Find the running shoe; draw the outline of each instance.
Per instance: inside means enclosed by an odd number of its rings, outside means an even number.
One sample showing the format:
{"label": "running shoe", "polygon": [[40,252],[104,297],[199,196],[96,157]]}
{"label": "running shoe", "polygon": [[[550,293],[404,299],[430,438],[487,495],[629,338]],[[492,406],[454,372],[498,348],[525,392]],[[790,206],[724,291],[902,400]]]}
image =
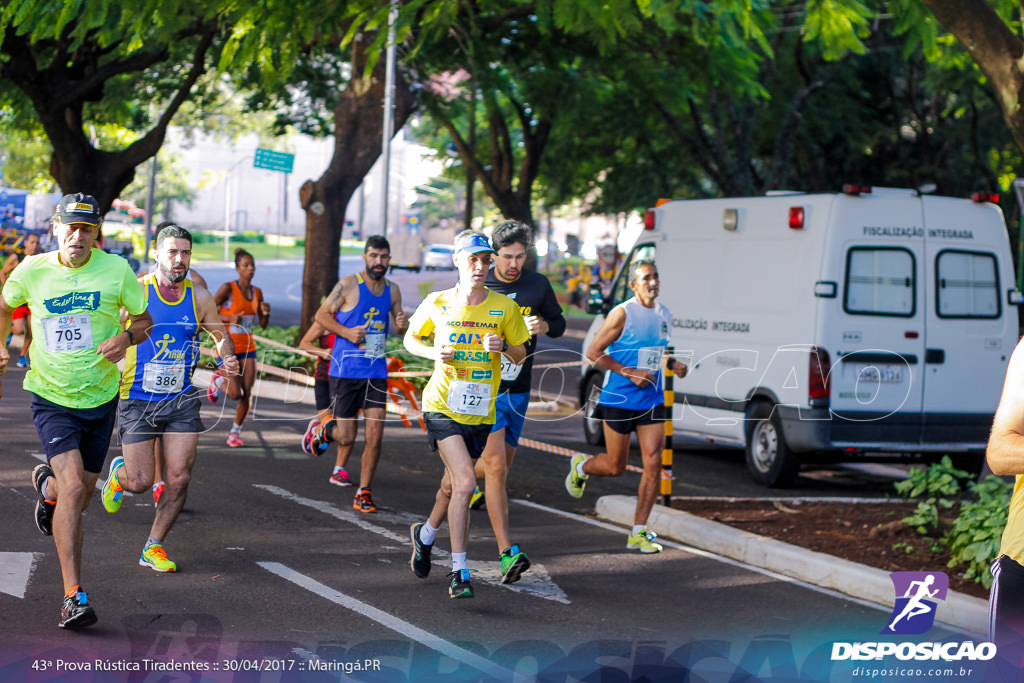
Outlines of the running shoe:
{"label": "running shoe", "polygon": [[572,457],[569,470],[565,480],[565,486],[568,493],[573,497],[578,499],[582,497],[587,477],[586,475],[580,476],[577,472],[577,464],[586,461],[587,457],[581,453]]}
{"label": "running shoe", "polygon": [[221,376],[219,371],[215,371],[211,379],[208,389],[207,396],[210,401],[215,403],[222,394],[222,389],[220,388],[218,380]]}
{"label": "running shoe", "polygon": [[340,470],[335,471],[329,479],[329,482],[334,485],[342,487],[348,487],[354,485],[349,480],[347,471],[343,468],[338,469]]}
{"label": "running shoe", "polygon": [[176,563],[168,559],[166,553],[161,544],[154,543],[143,549],[139,562],[140,566],[148,567],[158,572],[176,572]]}
{"label": "running shoe", "polygon": [[484,492],[477,486],[472,494],[468,509],[474,510],[478,509],[483,505],[485,496]]}
{"label": "running shoe", "polygon": [[42,488],[43,484],[48,477],[53,477],[54,473],[48,464],[42,463],[35,467],[32,474],[32,479],[33,485],[37,492],[38,496],[35,506],[35,522],[37,527],[42,534],[48,536],[52,535],[52,519],[55,507],[55,502],[47,501],[42,494]]}
{"label": "running shoe", "polygon": [[58,624],[59,628],[70,629],[77,629],[91,626],[97,622],[97,617],[93,608],[89,605],[86,592],[80,588],[73,596],[64,596],[61,612],[61,619]]}
{"label": "running shoe", "polygon": [[532,565],[526,554],[521,552],[518,545],[514,545],[502,552],[500,557],[501,573],[501,583],[506,584],[510,584],[516,582],[527,569]]}
{"label": "running shoe", "polygon": [[165,481],[158,481],[153,485],[152,490],[153,499],[155,504],[158,504],[161,496],[164,491],[165,487]]}
{"label": "running shoe", "polygon": [[360,488],[355,495],[353,503],[353,508],[358,511],[366,513],[376,513],[377,509],[371,497],[371,492],[369,488]]}
{"label": "running shoe", "polygon": [[301,447],[304,452],[311,455],[318,456],[325,452],[327,448],[326,442],[316,440],[317,435],[320,431],[320,420],[314,417],[309,423],[303,437]]}
{"label": "running shoe", "polygon": [[125,462],[123,456],[118,456],[112,461],[107,479],[104,483],[102,488],[101,495],[102,502],[104,507],[108,513],[116,513],[120,509],[123,497],[123,488],[118,482],[116,478],[116,471],[124,466]]}
{"label": "running shoe", "polygon": [[450,573],[446,576],[451,577],[451,582],[449,588],[450,597],[454,599],[461,598],[474,598],[473,589],[470,582],[470,569],[461,569]]}
{"label": "running shoe", "polygon": [[429,575],[431,568],[431,553],[433,544],[423,544],[420,538],[420,530],[424,524],[423,522],[413,524],[410,528],[410,533],[413,545],[413,551],[410,563],[411,568],[414,574],[417,578],[424,579]]}
{"label": "running shoe", "polygon": [[244,442],[240,438],[239,433],[234,431],[229,431],[229,433],[226,442],[228,446],[233,448],[240,447],[244,446]]}
{"label": "running shoe", "polygon": [[663,550],[663,546],[659,543],[655,542],[656,533],[644,529],[636,534],[628,537],[627,544],[627,549],[640,550],[641,553],[648,554],[658,553]]}
{"label": "running shoe", "polygon": [[29,362],[26,356],[20,356],[17,362],[17,367],[22,368],[29,368]]}

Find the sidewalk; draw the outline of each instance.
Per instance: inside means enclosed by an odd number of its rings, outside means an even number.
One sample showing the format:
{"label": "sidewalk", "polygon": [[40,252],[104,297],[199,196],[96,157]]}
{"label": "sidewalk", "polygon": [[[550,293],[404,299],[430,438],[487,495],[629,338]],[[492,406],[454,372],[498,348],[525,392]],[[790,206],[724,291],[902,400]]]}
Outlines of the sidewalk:
{"label": "sidewalk", "polygon": [[[888,571],[871,567],[754,534],[661,505],[655,505],[647,526],[660,536],[792,578],[833,590],[889,608],[894,600],[893,587]],[[946,600],[940,604],[937,621],[984,639],[988,630],[988,606],[985,600],[949,590]],[[595,511],[603,519],[628,527],[633,524],[636,497],[618,495],[598,498]]]}

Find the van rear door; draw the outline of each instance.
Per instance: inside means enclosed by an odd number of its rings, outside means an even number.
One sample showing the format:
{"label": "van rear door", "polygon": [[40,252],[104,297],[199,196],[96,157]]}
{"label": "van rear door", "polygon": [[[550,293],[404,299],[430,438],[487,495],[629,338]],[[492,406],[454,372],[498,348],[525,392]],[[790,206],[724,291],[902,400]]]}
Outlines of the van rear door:
{"label": "van rear door", "polygon": [[1002,213],[996,205],[943,197],[924,197],[924,206],[927,279],[924,372],[924,441],[931,444],[954,443],[982,447],[986,441],[1001,390],[1007,363],[1016,339],[1016,311],[1008,304],[1006,292],[1014,285]]}
{"label": "van rear door", "polygon": [[836,299],[823,299],[820,334],[832,359],[830,406],[833,413],[831,440],[835,446],[880,449],[919,441],[923,387],[921,380],[924,350],[923,223],[921,203],[906,192],[885,192],[864,196],[837,196],[832,208],[831,231],[841,248],[829,248],[821,277],[828,282],[840,278]]}

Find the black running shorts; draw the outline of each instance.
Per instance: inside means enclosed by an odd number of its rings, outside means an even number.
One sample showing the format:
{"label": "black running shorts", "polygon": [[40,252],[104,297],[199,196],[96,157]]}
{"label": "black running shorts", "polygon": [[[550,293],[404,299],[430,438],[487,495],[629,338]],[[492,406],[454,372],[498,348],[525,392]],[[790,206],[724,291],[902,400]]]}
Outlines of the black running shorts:
{"label": "black running shorts", "polygon": [[645,410],[634,410],[598,404],[598,416],[614,431],[620,434],[629,434],[641,426],[654,423],[660,423],[665,421],[665,406],[661,405]]}
{"label": "black running shorts", "polygon": [[483,451],[490,433],[492,425],[488,423],[473,425],[464,424],[457,422],[447,415],[437,412],[424,412],[422,416],[427,430],[430,447],[433,451],[438,452],[438,441],[453,436],[461,436],[472,459],[479,458]]}
{"label": "black running shorts", "polygon": [[56,455],[77,449],[81,452],[84,471],[97,474],[102,471],[112,435],[117,409],[118,400],[117,396],[102,405],[86,409],[69,408],[49,401],[33,393],[31,404],[34,423],[48,461]]}
{"label": "black running shorts", "polygon": [[386,410],[387,399],[387,378],[362,378],[358,379],[330,377],[330,392],[334,399],[334,418],[355,418],[360,410],[375,409]]}

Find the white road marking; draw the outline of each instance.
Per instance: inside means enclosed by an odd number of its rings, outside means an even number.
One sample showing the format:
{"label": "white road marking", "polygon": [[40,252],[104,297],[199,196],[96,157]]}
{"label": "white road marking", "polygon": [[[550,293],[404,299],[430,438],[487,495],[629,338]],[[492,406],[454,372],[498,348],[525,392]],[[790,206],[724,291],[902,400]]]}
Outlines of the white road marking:
{"label": "white road marking", "polygon": [[[515,584],[501,584],[500,561],[468,561],[474,578],[513,591],[565,604],[571,604],[568,596],[551,578],[545,567],[538,563],[533,563],[530,568]],[[299,504],[322,512],[406,547],[411,547],[411,540],[408,533],[398,534],[371,521],[366,514],[340,509],[328,502],[310,499],[272,485],[255,484],[255,487]],[[376,520],[407,524],[410,517],[409,513],[380,511],[372,517]],[[451,554],[436,546],[432,552],[432,563],[451,567]],[[418,521],[423,518],[417,517],[413,521]]]}
{"label": "white road marking", "polygon": [[318,582],[279,563],[269,562],[258,562],[257,564],[268,571],[349,610],[353,611],[382,625],[411,640],[416,641],[446,656],[468,665],[498,680],[513,680],[514,672],[462,648],[396,617]]}
{"label": "white road marking", "polygon": [[24,598],[28,583],[36,563],[41,555],[33,552],[0,552],[0,592],[19,598]]}

